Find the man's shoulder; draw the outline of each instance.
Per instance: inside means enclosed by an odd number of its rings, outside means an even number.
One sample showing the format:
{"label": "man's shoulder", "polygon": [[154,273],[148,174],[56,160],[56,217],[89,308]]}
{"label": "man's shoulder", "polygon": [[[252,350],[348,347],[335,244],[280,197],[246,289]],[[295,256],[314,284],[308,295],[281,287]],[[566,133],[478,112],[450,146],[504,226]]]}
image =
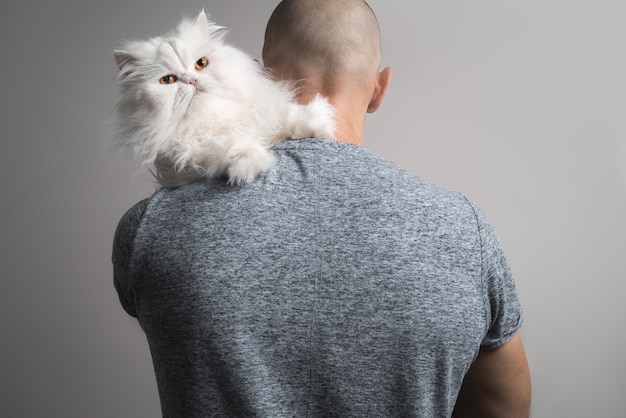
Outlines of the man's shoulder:
{"label": "man's shoulder", "polygon": [[381,199],[393,196],[395,201],[407,199],[443,209],[455,207],[462,210],[471,210],[473,205],[462,193],[429,181],[409,171],[396,163],[381,156],[361,146],[336,141],[317,139],[307,139],[305,140],[286,141],[273,148],[278,153],[288,153],[298,158],[311,158],[315,155],[315,170],[320,180],[329,180],[344,191],[354,194],[365,194],[369,196],[380,195]]}
{"label": "man's shoulder", "polygon": [[116,246],[120,246],[124,242],[132,241],[140,224],[151,198],[146,198],[136,203],[125,212],[120,219],[116,228],[114,241]]}
{"label": "man's shoulder", "polygon": [[152,198],[150,197],[141,200],[130,207],[122,216],[120,220],[119,224],[135,224],[139,223],[145,212],[147,207],[150,202]]}

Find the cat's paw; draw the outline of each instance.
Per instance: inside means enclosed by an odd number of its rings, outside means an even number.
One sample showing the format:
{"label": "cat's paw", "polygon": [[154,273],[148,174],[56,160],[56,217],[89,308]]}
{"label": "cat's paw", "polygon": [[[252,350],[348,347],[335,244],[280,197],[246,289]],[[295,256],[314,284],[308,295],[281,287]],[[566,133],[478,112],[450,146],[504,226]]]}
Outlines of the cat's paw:
{"label": "cat's paw", "polygon": [[312,101],[305,105],[300,105],[301,109],[297,126],[294,134],[294,138],[303,138],[307,137],[332,139],[334,137],[335,127],[334,117],[335,113],[334,107],[330,104],[326,98],[319,94],[317,94]]}
{"label": "cat's paw", "polygon": [[231,184],[241,185],[250,183],[257,178],[263,175],[271,168],[274,163],[274,158],[271,152],[259,145],[254,145],[240,146],[231,148],[228,153],[229,162],[227,170],[228,182]]}

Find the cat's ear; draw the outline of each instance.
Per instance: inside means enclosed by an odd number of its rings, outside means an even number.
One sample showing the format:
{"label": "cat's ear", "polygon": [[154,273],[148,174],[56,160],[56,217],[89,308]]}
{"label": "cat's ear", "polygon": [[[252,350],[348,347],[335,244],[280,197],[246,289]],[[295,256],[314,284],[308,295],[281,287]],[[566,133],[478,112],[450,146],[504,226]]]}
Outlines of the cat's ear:
{"label": "cat's ear", "polygon": [[210,32],[209,27],[210,23],[204,10],[203,8],[202,10],[195,20],[195,25],[201,33],[203,38],[207,38],[210,36]]}
{"label": "cat's ear", "polygon": [[128,51],[124,50],[115,50],[114,55],[115,61],[120,71],[130,64],[136,61],[136,57]]}
{"label": "cat's ear", "polygon": [[210,21],[203,8],[202,10],[195,20],[195,25],[199,28],[201,32],[203,37],[207,38],[211,37],[218,40],[222,38],[222,31],[224,27],[216,25],[214,22]]}
{"label": "cat's ear", "polygon": [[205,27],[207,27],[209,26],[209,22],[206,14],[204,10],[203,8],[197,17],[195,23],[197,25],[201,25]]}

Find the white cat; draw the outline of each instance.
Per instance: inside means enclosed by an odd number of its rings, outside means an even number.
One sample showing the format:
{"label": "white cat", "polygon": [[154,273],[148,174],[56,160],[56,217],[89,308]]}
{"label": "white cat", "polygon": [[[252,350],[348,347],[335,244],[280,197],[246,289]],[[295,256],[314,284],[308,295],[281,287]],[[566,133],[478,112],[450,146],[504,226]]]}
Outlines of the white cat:
{"label": "white cat", "polygon": [[306,106],[295,102],[295,91],[290,84],[273,81],[258,63],[243,52],[224,43],[224,28],[209,22],[203,10],[195,20],[183,20],[177,28],[168,34],[143,41],[126,42],[123,48],[115,51],[115,60],[120,70],[117,79],[121,94],[113,121],[113,147],[129,149],[146,165],[153,164],[156,169],[155,176],[162,186],[175,187],[203,177],[226,177],[231,184],[244,184],[250,182],[270,169],[274,161],[269,148],[281,140],[311,137],[332,138],[334,130],[333,109],[324,97],[318,96]]}

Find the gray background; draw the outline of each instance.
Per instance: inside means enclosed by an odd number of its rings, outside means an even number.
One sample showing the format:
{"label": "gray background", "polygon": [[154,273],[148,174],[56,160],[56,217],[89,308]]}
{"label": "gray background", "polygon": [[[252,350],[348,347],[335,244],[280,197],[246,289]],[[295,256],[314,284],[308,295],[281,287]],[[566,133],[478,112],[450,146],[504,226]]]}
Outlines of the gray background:
{"label": "gray background", "polygon": [[[624,52],[626,3],[620,0],[517,0],[395,1],[371,0],[382,27],[386,65],[394,67],[395,77],[383,108],[367,120],[366,147],[426,179],[463,192],[481,205],[497,228],[515,274],[527,317],[523,331],[533,375],[535,417],[617,417],[626,411],[626,334],[624,329],[626,285],[626,56]],[[2,180],[0,319],[0,417],[158,417],[158,398],[146,341],[137,323],[123,312],[112,287],[110,251],[114,227],[125,210],[154,190],[149,175],[135,173],[139,166],[121,156],[103,151],[102,123],[115,104],[113,48],[123,39],[157,35],[173,27],[183,15],[195,15],[204,6],[219,23],[232,29],[228,40],[258,58],[265,24],[277,1],[68,0],[19,2],[12,0],[0,12]]]}

